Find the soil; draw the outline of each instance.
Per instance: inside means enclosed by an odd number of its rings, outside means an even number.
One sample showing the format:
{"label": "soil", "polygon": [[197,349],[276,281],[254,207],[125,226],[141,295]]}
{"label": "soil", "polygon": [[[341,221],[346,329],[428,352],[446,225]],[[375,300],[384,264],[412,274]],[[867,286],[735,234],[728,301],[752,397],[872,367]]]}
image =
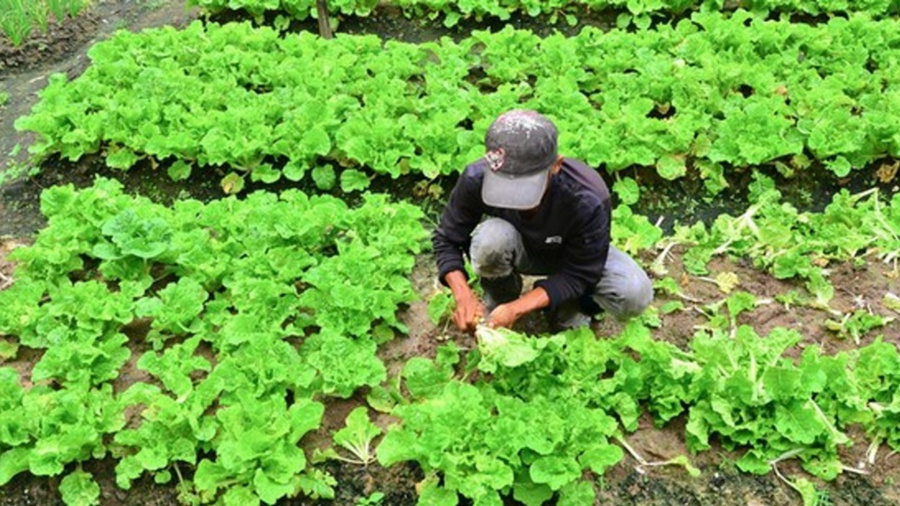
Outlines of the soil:
{"label": "soil", "polygon": [[0,38],[0,71],[7,72],[23,72],[40,65],[63,60],[83,46],[97,31],[99,21],[96,10],[90,10],[74,18],[68,19],[61,23],[54,20],[49,24],[47,33],[36,32],[21,45],[13,46],[7,38]]}
{"label": "soil", "polygon": [[[164,24],[182,26],[198,15],[185,9],[183,0],[100,0],[79,19],[63,24],[12,52],[0,44],[0,89],[10,93],[10,102],[0,110],[0,155],[12,152],[16,145],[27,146],[33,139],[13,130],[14,119],[28,112],[50,73],[63,72],[73,79],[87,67],[86,49],[119,28],[135,30]],[[718,449],[689,457],[702,472],[701,478],[689,479],[683,469],[675,467],[642,468],[631,455],[604,476],[595,478],[599,504],[684,505],[762,505],[799,504],[799,496],[773,474],[758,476],[739,473],[732,464],[737,455]],[[206,171],[187,188],[170,181],[162,168],[141,167],[123,174],[109,169],[96,157],[86,157],[77,163],[50,159],[36,178],[21,178],[0,188],[0,290],[12,284],[13,266],[6,258],[10,250],[27,243],[43,225],[38,206],[40,190],[56,184],[89,185],[96,173],[122,180],[127,189],[164,203],[186,196],[207,200],[220,197],[219,180],[226,172]],[[900,325],[892,323],[854,340],[827,330],[824,322],[831,316],[823,311],[774,303],[774,297],[799,287],[796,282],[780,281],[735,259],[718,258],[711,265],[712,272],[734,272],[741,282],[737,288],[773,301],[741,316],[739,322],[753,325],[761,335],[777,326],[799,329],[805,337],[804,345],[817,344],[830,354],[869,343],[877,336],[900,346]],[[427,317],[427,300],[438,291],[432,257],[420,256],[412,280],[421,299],[402,310],[402,319],[410,329],[409,335],[387,343],[380,352],[393,379],[407,359],[416,356],[434,357],[437,346],[451,339],[463,349],[474,346],[473,338],[444,323],[435,327]],[[352,505],[375,492],[385,493],[385,505],[415,505],[417,484],[425,476],[413,463],[384,469],[376,463],[367,466],[330,462],[322,466],[339,481],[335,501],[285,500],[279,504],[301,505],[316,504]],[[884,505],[900,503],[900,457],[883,447],[865,475],[845,473],[832,483],[816,482],[836,505]],[[880,305],[885,292],[898,292],[896,267],[873,262],[860,267],[848,264],[834,265],[831,278],[837,290],[831,306],[844,312],[863,306],[878,314],[900,318],[900,314]],[[682,281],[686,310],[663,315],[655,337],[686,348],[696,328],[707,320],[695,309],[726,297],[714,283],[684,273],[676,247],[666,265],[669,275]],[[421,23],[387,11],[366,19],[341,21],[339,30],[350,33],[377,33],[408,41],[430,40],[442,35],[457,36],[474,28],[496,28],[496,21],[474,21],[454,31],[433,23]],[[101,485],[103,505],[137,504],[169,505],[178,503],[178,484],[158,485],[145,475],[127,491],[114,485],[114,460],[109,458],[83,463]],[[647,200],[645,212],[655,217],[671,214],[671,202],[697,201],[696,206],[679,211],[685,221],[707,218],[724,209],[733,210],[740,191],[708,201],[701,196],[702,183],[686,180],[673,183]],[[683,443],[684,420],[679,418],[662,428],[655,428],[647,416],[626,440],[636,453],[649,461],[689,454]],[[59,477],[36,477],[25,473],[0,489],[0,506],[61,504],[58,492]],[[364,403],[365,391],[346,401],[329,401],[322,429],[303,440],[306,448],[322,447],[352,409]],[[524,18],[516,23],[545,34],[554,29],[571,33],[581,28],[542,18]],[[844,456],[845,464],[860,467],[868,445],[862,434],[852,434],[856,443]],[[115,389],[147,379],[132,359],[124,367]],[[39,353],[22,350],[13,360],[0,363],[18,367],[26,378]],[[414,184],[404,181],[376,180],[375,188],[392,188],[395,194],[411,196]],[[522,320],[516,328],[532,333],[547,332],[547,324],[539,314]],[[617,333],[622,325],[608,317],[591,324],[599,338]],[[1,157],[0,170],[16,169],[27,161],[24,148],[18,154]],[[816,189],[796,194],[812,208],[824,201]],[[857,180],[844,182],[847,186],[872,184],[878,164]],[[779,469],[788,476],[806,476],[789,460]],[[422,198],[428,216],[434,216],[439,208],[438,199]],[[135,357],[147,348],[136,331],[131,342]],[[375,422],[385,428],[396,420],[381,414]],[[434,186],[446,192],[452,180],[439,180]],[[296,23],[291,29],[315,29],[315,24]],[[660,295],[653,304],[660,306],[673,297]],[[897,192],[891,180],[886,191]],[[609,26],[602,18],[594,25]],[[648,253],[645,266],[654,258]]]}

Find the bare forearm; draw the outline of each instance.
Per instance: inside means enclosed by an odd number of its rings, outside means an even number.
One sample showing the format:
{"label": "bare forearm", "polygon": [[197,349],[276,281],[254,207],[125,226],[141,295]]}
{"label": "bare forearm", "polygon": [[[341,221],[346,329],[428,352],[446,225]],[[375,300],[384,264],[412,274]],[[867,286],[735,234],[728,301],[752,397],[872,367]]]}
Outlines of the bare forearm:
{"label": "bare forearm", "polygon": [[450,289],[455,299],[458,300],[462,297],[464,297],[475,294],[474,293],[468,283],[467,279],[462,271],[456,270],[458,271],[451,271],[445,275],[444,280],[447,285]]}
{"label": "bare forearm", "polygon": [[510,327],[522,316],[533,311],[550,306],[550,298],[546,291],[541,287],[537,287],[515,300],[499,306],[491,312],[489,324],[495,327]]}
{"label": "bare forearm", "polygon": [[528,292],[517,299],[508,303],[512,308],[517,318],[533,311],[550,306],[550,299],[546,291],[543,288],[539,287]]}

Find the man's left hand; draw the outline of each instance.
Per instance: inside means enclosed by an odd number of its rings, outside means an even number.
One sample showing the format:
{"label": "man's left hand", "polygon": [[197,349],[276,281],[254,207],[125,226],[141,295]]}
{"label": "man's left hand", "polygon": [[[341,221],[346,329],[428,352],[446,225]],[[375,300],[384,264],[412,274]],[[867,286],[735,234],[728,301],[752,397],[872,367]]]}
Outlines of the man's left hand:
{"label": "man's left hand", "polygon": [[487,323],[489,327],[495,328],[500,327],[509,328],[522,316],[532,311],[546,307],[551,303],[546,291],[541,287],[537,287],[516,300],[497,306],[487,317]]}
{"label": "man's left hand", "polygon": [[489,327],[494,328],[502,327],[506,328],[510,328],[520,316],[511,303],[508,303],[497,306],[487,317],[487,323]]}

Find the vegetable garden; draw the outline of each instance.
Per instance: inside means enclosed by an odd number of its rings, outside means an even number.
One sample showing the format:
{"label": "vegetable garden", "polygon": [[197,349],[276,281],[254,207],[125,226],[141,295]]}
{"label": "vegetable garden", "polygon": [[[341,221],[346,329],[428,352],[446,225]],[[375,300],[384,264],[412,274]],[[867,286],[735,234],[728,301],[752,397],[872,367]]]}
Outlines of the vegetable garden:
{"label": "vegetable garden", "polygon": [[[0,504],[163,504],[531,505],[652,504],[896,504],[900,498],[900,187],[900,19],[896,2],[803,0],[746,2],[630,1],[427,2],[191,1],[193,22],[118,32],[88,45],[86,64],[68,73],[44,72],[37,98],[0,88],[0,114],[15,111],[0,189]],[[614,192],[613,241],[651,272],[657,297],[645,315],[625,323],[601,316],[587,329],[551,334],[540,314],[507,329],[459,333],[447,322],[453,299],[437,283],[428,238],[450,185],[464,165],[483,155],[483,133],[498,113],[514,107],[538,108],[560,127],[560,151],[598,168]],[[395,21],[446,35],[424,41],[394,40]],[[325,6],[335,38],[320,36],[310,20]],[[25,71],[0,68],[5,83],[38,81]]]}

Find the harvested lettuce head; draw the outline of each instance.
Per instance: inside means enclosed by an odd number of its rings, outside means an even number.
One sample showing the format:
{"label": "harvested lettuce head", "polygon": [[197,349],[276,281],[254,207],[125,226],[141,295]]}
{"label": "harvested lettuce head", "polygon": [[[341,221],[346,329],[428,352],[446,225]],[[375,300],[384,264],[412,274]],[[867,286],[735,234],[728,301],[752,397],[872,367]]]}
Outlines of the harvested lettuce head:
{"label": "harvested lettuce head", "polygon": [[498,365],[509,368],[516,367],[534,360],[540,355],[540,351],[546,344],[546,340],[533,338],[506,328],[492,328],[485,325],[478,325],[475,333],[478,343],[478,347],[481,354],[481,360],[478,367],[483,372],[494,373],[497,369]]}

